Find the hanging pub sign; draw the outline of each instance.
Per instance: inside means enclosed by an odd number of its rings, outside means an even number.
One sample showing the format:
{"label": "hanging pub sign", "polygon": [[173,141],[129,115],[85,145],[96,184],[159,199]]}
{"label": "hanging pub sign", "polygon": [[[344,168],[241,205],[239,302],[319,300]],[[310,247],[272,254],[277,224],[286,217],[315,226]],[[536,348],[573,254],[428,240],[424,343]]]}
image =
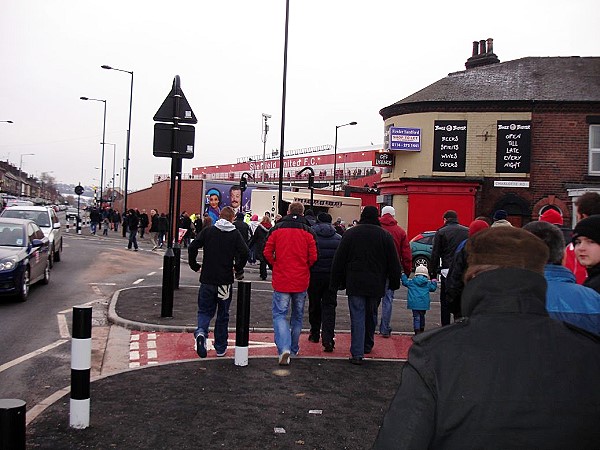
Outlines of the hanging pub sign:
{"label": "hanging pub sign", "polygon": [[389,152],[376,152],[375,155],[374,161],[374,165],[378,167],[392,167],[394,164],[394,154]]}
{"label": "hanging pub sign", "polygon": [[531,141],[531,121],[497,121],[497,140],[496,163],[496,173],[529,173],[530,169]]}
{"label": "hanging pub sign", "polygon": [[467,121],[448,120],[446,121],[434,121],[433,172],[465,172],[466,158]]}

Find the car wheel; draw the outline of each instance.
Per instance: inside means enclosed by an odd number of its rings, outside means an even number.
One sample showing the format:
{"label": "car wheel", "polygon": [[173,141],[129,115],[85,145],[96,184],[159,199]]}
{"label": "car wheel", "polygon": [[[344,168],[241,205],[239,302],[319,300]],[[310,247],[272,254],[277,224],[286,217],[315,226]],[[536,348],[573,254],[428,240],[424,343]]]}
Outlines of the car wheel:
{"label": "car wheel", "polygon": [[53,267],[53,263],[55,260],[55,252],[54,248],[51,248],[50,251],[50,253],[48,257],[48,264],[51,269]]}
{"label": "car wheel", "polygon": [[19,301],[24,302],[28,299],[29,292],[30,288],[30,275],[29,268],[25,268],[20,281],[19,291],[17,295]]}
{"label": "car wheel", "polygon": [[49,262],[44,270],[44,276],[42,280],[42,284],[46,285],[49,283],[50,279],[50,265]]}
{"label": "car wheel", "polygon": [[429,268],[429,259],[425,256],[418,256],[414,258],[413,259],[413,272],[418,265],[423,265],[428,268]]}
{"label": "car wheel", "polygon": [[59,248],[60,249],[55,249],[53,253],[53,261],[56,262],[60,262],[61,260],[61,249]]}

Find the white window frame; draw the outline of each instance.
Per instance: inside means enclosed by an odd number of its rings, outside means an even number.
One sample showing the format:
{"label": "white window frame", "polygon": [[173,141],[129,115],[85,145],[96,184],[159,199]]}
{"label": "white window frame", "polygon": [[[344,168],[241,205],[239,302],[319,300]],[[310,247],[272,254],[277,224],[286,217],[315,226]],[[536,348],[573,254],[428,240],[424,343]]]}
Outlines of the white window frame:
{"label": "white window frame", "polygon": [[[592,136],[594,132],[599,133],[600,135],[600,124],[589,124],[589,153],[588,170],[588,174],[595,176],[600,176],[600,169],[596,170],[592,170],[592,158],[594,155],[598,158],[600,158],[600,146],[593,148],[592,145]],[[600,136],[597,140],[597,145],[600,145]]]}

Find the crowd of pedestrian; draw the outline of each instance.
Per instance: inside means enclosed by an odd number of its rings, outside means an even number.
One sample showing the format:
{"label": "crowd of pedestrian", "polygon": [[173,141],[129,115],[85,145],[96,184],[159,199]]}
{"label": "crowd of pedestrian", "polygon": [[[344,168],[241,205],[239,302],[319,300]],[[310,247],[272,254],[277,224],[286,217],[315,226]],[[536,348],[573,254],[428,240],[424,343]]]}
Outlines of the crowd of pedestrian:
{"label": "crowd of pedestrian", "polygon": [[[334,352],[337,292],[346,291],[351,323],[350,363],[360,366],[374,347],[377,324],[382,338],[392,335],[390,320],[394,294],[403,285],[407,290],[407,308],[412,311],[414,341],[402,370],[402,380],[381,428],[374,448],[597,448],[600,437],[596,424],[600,416],[600,274],[600,195],[588,193],[578,200],[578,222],[573,230],[565,229],[560,212],[547,212],[521,228],[513,225],[506,210],[497,210],[490,218],[478,217],[465,227],[454,210],[447,210],[441,217],[443,224],[435,233],[430,266],[413,266],[406,232],[397,223],[394,207],[364,207],[359,220],[347,228],[326,213],[315,214],[298,202],[291,203],[284,217],[245,215],[225,206],[215,224],[204,226],[188,247],[190,268],[201,271],[198,298],[198,324],[194,337],[198,356],[206,358],[210,322],[215,315],[215,349],[218,356],[225,356],[232,281],[243,278],[245,264],[259,262],[261,280],[266,280],[270,268],[272,279],[272,319],[279,364],[287,366],[299,354],[305,302],[308,297],[309,343],[321,343],[325,352]],[[425,316],[430,307],[430,294],[439,289],[442,327],[425,333]],[[196,261],[199,248],[204,249],[202,265]],[[566,264],[572,252],[578,265]]]}

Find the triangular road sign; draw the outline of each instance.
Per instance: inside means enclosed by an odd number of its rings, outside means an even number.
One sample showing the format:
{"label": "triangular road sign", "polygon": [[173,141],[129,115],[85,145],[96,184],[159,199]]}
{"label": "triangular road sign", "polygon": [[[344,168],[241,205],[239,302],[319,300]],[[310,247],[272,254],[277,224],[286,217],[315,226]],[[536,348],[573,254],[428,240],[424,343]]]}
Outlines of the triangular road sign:
{"label": "triangular road sign", "polygon": [[197,124],[197,119],[190,106],[184,94],[179,85],[179,76],[177,75],[174,80],[172,89],[153,118],[154,121],[165,122],[174,122],[194,124]]}

